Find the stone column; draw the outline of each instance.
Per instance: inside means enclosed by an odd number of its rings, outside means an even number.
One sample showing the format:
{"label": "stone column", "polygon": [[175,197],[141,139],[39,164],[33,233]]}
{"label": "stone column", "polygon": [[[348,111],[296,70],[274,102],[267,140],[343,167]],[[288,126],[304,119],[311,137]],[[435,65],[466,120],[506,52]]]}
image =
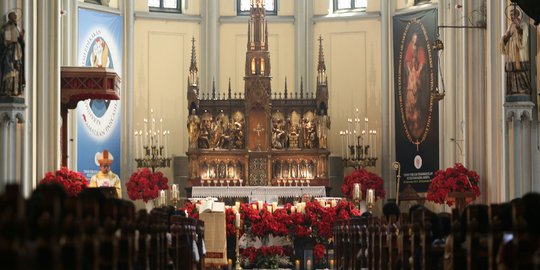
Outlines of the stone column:
{"label": "stone column", "polygon": [[36,103],[37,116],[32,122],[37,124],[36,131],[36,179],[40,179],[44,176],[46,172],[57,170],[60,165],[60,89],[59,85],[60,77],[60,0],[52,0],[50,1],[37,1],[37,24],[36,61]]}
{"label": "stone column", "polygon": [[[22,160],[21,158],[17,158],[17,146],[21,143],[17,137],[17,123],[21,123],[24,122],[24,115],[26,108],[26,106],[23,99],[19,97],[3,97],[0,101],[0,131],[2,140],[1,143],[1,149],[2,149],[0,158],[2,161],[2,168],[0,176],[0,191],[3,191],[6,184],[18,183],[16,177],[17,173],[16,170],[18,162]],[[24,185],[24,182],[19,182],[19,184]],[[9,103],[5,101],[9,99]]]}
{"label": "stone column", "polygon": [[2,145],[1,150],[2,148],[0,160],[2,161],[2,168],[0,175],[0,192],[4,192],[4,188],[8,181],[8,157],[7,159],[9,146],[8,143],[8,121],[2,117],[1,119],[0,117],[0,135],[2,140],[1,145]]}
{"label": "stone column", "polygon": [[512,158],[508,157],[508,168],[510,177],[509,181],[513,187],[513,192],[509,193],[509,199],[520,197],[526,193],[532,191],[532,184],[538,176],[532,176],[533,169],[532,164],[532,151],[533,143],[531,139],[531,130],[532,112],[535,105],[529,101],[521,101],[519,102],[508,102],[504,104],[507,123],[513,125],[512,136],[512,143],[507,143],[511,140],[506,140],[509,153],[512,153]]}

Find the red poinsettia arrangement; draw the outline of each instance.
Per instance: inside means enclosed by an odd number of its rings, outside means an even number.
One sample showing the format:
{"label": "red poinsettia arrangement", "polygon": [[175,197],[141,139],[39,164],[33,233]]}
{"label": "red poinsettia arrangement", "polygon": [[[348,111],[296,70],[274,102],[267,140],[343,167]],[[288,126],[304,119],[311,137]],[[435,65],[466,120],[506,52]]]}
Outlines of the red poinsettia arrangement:
{"label": "red poinsettia arrangement", "polygon": [[350,199],[354,198],[353,197],[354,184],[359,183],[362,194],[362,199],[366,199],[367,189],[375,189],[375,200],[385,197],[384,182],[382,178],[377,175],[362,168],[357,168],[351,175],[344,177],[344,182],[341,188],[342,194]]}
{"label": "red poinsettia arrangement", "polygon": [[292,255],[292,249],[288,247],[278,246],[263,246],[259,248],[249,247],[240,251],[240,254],[242,258],[242,264],[244,267],[264,269],[275,269],[279,267],[287,267],[291,265],[290,258],[291,253]]}
{"label": "red poinsettia arrangement", "polygon": [[39,184],[58,184],[63,186],[68,196],[75,197],[84,189],[88,186],[88,179],[81,173],[69,170],[67,167],[63,167],[55,172],[48,172],[43,179],[40,180]]}
{"label": "red poinsettia arrangement", "polygon": [[131,200],[136,200],[141,199],[145,202],[152,200],[158,197],[160,190],[168,190],[168,179],[161,172],[157,172],[153,173],[147,168],[143,168],[132,174],[129,180],[126,184],[128,195]]}
{"label": "red poinsettia arrangement", "polygon": [[454,202],[446,199],[450,192],[472,192],[476,198],[480,195],[479,183],[480,177],[475,171],[469,170],[460,163],[456,163],[453,167],[448,168],[445,170],[439,170],[435,173],[435,177],[432,179],[427,192],[427,200],[440,204],[447,203],[448,206],[452,206]]}

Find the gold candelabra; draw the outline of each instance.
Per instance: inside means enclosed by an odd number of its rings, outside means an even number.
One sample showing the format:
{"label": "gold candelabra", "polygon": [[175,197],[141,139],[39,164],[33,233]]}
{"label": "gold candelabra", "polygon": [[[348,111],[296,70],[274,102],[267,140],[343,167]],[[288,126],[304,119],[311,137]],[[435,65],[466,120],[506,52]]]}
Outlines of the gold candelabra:
{"label": "gold candelabra", "polygon": [[369,130],[369,122],[368,117],[364,118],[364,130],[361,126],[361,120],[359,116],[359,110],[357,108],[356,113],[354,118],[347,118],[347,129],[339,132],[341,139],[341,154],[343,163],[345,167],[352,167],[357,168],[372,167],[376,166],[377,156],[377,130]]}
{"label": "gold candelabra", "polygon": [[[160,117],[159,123],[159,127],[156,127],[156,120],[153,114],[153,109],[151,109],[151,115],[150,122],[144,117],[144,134],[142,130],[135,131],[135,159],[138,168],[151,168],[153,173],[159,168],[166,167],[170,167],[171,160],[168,156],[167,148],[168,144],[168,139],[171,131],[163,129],[163,119]],[[142,152],[138,151],[142,148]]]}

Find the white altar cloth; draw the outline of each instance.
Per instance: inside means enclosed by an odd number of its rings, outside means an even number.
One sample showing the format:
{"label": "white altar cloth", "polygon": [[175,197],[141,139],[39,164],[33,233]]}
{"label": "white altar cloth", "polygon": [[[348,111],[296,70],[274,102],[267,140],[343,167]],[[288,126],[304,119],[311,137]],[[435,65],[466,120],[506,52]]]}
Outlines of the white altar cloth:
{"label": "white altar cloth", "polygon": [[314,197],[326,197],[326,190],[324,186],[240,186],[223,187],[205,186],[196,186],[192,188],[192,197],[195,198],[218,197],[227,197],[232,198],[247,197],[251,199],[254,198],[267,198],[266,201],[276,197],[280,198],[301,197],[304,193]]}

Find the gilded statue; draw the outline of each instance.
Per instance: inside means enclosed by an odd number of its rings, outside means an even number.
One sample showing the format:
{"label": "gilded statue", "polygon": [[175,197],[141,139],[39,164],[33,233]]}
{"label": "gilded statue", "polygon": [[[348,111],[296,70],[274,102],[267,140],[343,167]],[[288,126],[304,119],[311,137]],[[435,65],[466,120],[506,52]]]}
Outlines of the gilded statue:
{"label": "gilded statue", "polygon": [[187,129],[188,127],[189,145],[189,149],[193,149],[197,148],[198,144],[198,140],[200,132],[200,118],[196,115],[196,111],[194,108],[188,118]]}

